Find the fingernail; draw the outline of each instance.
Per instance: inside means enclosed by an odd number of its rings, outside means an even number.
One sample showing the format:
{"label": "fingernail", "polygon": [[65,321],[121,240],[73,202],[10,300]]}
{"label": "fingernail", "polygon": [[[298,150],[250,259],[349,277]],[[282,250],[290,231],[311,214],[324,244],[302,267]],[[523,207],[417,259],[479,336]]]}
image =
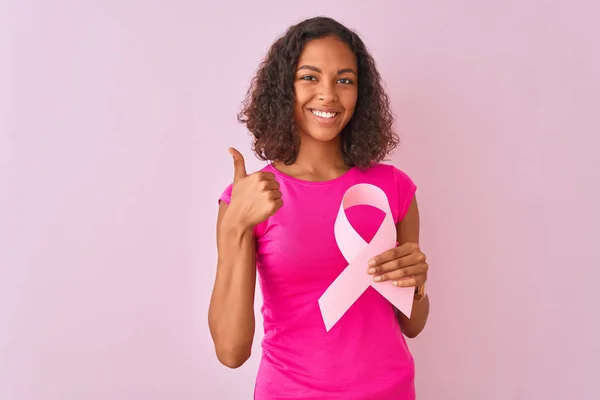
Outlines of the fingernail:
{"label": "fingernail", "polygon": [[371,259],[368,264],[370,266],[374,266],[375,264],[375,260],[373,259]]}
{"label": "fingernail", "polygon": [[369,268],[368,271],[369,274],[374,274],[376,271],[376,269],[374,268]]}
{"label": "fingernail", "polygon": [[381,276],[376,276],[375,278],[374,276],[374,281],[378,282],[381,281]]}

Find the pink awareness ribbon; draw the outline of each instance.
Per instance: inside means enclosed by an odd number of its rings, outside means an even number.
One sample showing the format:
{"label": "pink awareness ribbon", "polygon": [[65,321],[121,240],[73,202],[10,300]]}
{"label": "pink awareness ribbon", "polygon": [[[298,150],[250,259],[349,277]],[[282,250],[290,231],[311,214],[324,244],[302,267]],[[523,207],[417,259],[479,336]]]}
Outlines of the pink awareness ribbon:
{"label": "pink awareness ribbon", "polygon": [[[334,233],[337,244],[348,265],[326,290],[318,300],[326,330],[329,331],[364,292],[370,285],[405,315],[410,317],[414,295],[414,287],[399,287],[393,286],[391,281],[379,282],[373,282],[373,275],[367,274],[368,262],[371,258],[384,252],[396,246],[397,234],[390,207],[386,194],[381,188],[370,184],[362,183],[350,187],[344,194],[334,226]],[[384,220],[372,240],[368,243],[356,232],[347,218],[345,209],[357,205],[369,205],[379,209],[385,213]]]}

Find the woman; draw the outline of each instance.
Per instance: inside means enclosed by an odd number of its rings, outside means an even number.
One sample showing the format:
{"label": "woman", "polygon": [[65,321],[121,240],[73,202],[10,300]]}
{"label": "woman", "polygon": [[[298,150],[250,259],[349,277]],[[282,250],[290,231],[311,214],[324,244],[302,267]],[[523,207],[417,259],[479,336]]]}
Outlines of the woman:
{"label": "woman", "polygon": [[[403,336],[416,337],[425,326],[429,310],[429,300],[423,290],[429,268],[419,246],[419,216],[413,180],[396,167],[379,163],[399,142],[392,129],[393,119],[374,61],[357,35],[333,19],[319,17],[306,20],[292,27],[274,43],[253,81],[239,118],[254,135],[254,149],[258,157],[270,162],[261,170],[248,176],[241,153],[230,148],[234,163],[234,179],[221,196],[217,223],[218,259],[217,273],[209,311],[209,324],[218,359],[227,367],[238,368],[249,358],[255,329],[254,294],[257,272],[263,297],[264,336],[261,361],[255,388],[255,400],[289,399],[402,400],[414,399],[414,363]],[[369,183],[382,189],[388,198],[397,232],[397,247],[376,256],[364,268],[375,282],[392,281],[397,287],[415,287],[415,299],[409,319],[372,288],[368,288],[329,331],[326,327],[319,306],[319,298],[349,263],[339,250],[333,228],[345,190],[358,183]],[[382,217],[380,210],[365,205],[346,209],[346,215],[354,228],[368,243],[378,230]]]}

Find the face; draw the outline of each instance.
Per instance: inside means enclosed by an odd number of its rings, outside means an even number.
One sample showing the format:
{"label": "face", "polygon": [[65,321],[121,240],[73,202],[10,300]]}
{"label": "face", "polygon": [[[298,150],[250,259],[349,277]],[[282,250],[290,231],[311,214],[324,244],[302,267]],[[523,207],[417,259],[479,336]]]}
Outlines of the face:
{"label": "face", "polygon": [[355,55],[346,44],[336,37],[329,37],[312,40],[306,43],[298,61],[295,77],[295,121],[301,138],[306,136],[319,141],[330,141],[338,138],[341,131],[351,119],[355,109],[358,93],[357,59]]}

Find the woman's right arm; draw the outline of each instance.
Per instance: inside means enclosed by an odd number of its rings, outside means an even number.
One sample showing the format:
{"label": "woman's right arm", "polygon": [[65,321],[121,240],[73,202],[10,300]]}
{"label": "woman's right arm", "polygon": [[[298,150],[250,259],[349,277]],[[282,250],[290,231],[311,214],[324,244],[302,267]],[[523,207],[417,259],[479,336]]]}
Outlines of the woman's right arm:
{"label": "woman's right arm", "polygon": [[217,357],[221,363],[231,368],[238,368],[250,357],[255,328],[254,302],[256,281],[255,252],[255,241],[251,227],[245,227],[241,225],[234,209],[229,207],[226,203],[220,202],[217,222],[217,239],[218,257],[216,277],[209,310],[209,326],[214,343]]}
{"label": "woman's right arm", "polygon": [[242,365],[250,356],[255,327],[254,300],[256,281],[256,243],[254,235],[254,227],[267,219],[279,210],[283,204],[278,184],[273,173],[261,172],[247,175],[243,157],[236,149],[230,149],[234,164],[234,181],[229,205],[220,201],[217,223],[217,237],[218,257],[216,277],[209,307],[209,326],[217,356],[221,363],[231,368],[236,368]]}

